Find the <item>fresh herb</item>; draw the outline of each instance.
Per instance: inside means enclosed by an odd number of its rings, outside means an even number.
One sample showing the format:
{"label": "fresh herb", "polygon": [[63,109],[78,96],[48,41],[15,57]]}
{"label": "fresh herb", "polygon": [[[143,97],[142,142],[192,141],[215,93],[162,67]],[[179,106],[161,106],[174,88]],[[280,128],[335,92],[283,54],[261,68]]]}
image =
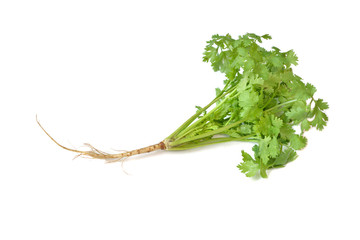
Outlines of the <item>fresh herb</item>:
{"label": "fresh herb", "polygon": [[[242,151],[242,161],[237,167],[250,178],[258,174],[266,179],[268,169],[284,167],[288,163],[296,159],[297,155],[296,151],[305,148],[308,139],[303,134],[312,127],[322,131],[329,117],[323,112],[328,108],[328,104],[321,99],[314,99],[316,88],[312,85],[303,83],[301,78],[293,73],[292,66],[296,66],[298,59],[293,50],[283,52],[277,47],[267,50],[259,45],[264,40],[272,39],[268,34],[261,36],[249,33],[234,39],[228,34],[224,36],[214,35],[205,48],[203,62],[209,62],[214,70],[225,74],[224,85],[222,89],[216,89],[216,97],[207,105],[203,107],[196,106],[197,112],[160,143],[147,147],[118,154],[108,154],[96,149],[90,145],[90,151],[81,151],[64,147],[49,136],[56,143],[67,150],[75,152],[80,155],[103,159],[109,162],[115,162],[134,155],[159,150],[184,150],[208,145],[234,141],[254,142],[252,155]],[[298,125],[299,132],[294,131]]]}

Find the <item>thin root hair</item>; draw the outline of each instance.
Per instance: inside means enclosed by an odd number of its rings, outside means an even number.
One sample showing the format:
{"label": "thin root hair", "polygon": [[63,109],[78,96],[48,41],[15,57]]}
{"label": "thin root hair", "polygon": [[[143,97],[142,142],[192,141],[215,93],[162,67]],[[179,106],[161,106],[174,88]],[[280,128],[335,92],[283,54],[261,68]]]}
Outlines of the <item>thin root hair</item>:
{"label": "thin root hair", "polygon": [[86,157],[94,159],[102,159],[106,161],[106,163],[111,163],[120,161],[126,157],[127,157],[128,150],[118,154],[110,154],[102,151],[94,147],[90,144],[87,143],[83,144],[91,150],[87,151],[83,151],[66,147],[57,142],[44,128],[40,123],[36,115],[36,120],[38,124],[40,127],[51,140],[60,147],[66,150],[78,153],[75,157],[74,159],[81,156],[82,157]]}

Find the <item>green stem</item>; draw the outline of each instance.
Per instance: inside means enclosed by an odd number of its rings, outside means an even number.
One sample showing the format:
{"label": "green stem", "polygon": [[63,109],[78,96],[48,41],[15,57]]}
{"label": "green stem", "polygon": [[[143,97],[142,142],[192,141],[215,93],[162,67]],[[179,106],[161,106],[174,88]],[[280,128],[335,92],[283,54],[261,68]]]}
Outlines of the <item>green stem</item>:
{"label": "green stem", "polygon": [[170,135],[165,139],[170,139],[172,138],[182,131],[188,126],[203,112],[216,102],[222,97],[223,97],[224,93],[220,95],[213,100],[207,105],[199,111],[192,116],[186,121],[177,129]]}
{"label": "green stem", "polygon": [[275,106],[264,111],[265,112],[271,111],[277,108],[288,104],[291,103],[298,101],[297,99],[293,99],[293,100],[288,101],[281,104],[279,104]]}
{"label": "green stem", "polygon": [[309,104],[310,108],[311,106],[311,105],[315,100],[313,96]]}
{"label": "green stem", "polygon": [[193,141],[211,136],[215,135],[216,134],[220,134],[229,129],[240,124],[241,123],[246,121],[246,119],[229,124],[229,125],[213,130],[202,134],[200,134],[192,137],[176,140],[172,142],[170,140],[169,145],[170,147],[173,146],[179,145],[184,143]]}
{"label": "green stem", "polygon": [[265,108],[274,98],[280,86],[280,83],[279,83],[277,88],[273,93],[271,97],[265,104],[262,108],[265,109]]}
{"label": "green stem", "polygon": [[[194,115],[181,126],[173,133],[166,139],[170,139],[175,137],[175,136],[179,139],[181,138],[190,132],[207,118],[222,105],[225,101],[230,95],[229,95],[223,100],[214,108],[209,112],[206,114],[201,118],[191,125],[190,125],[203,111],[207,109],[221,98],[231,92],[236,88],[234,86],[227,91],[223,91],[223,93],[217,97],[200,111],[198,113]],[[226,85],[225,88],[223,89],[226,89]]]}
{"label": "green stem", "polygon": [[208,139],[200,142],[191,143],[186,143],[179,146],[170,147],[170,148],[166,150],[185,150],[198,147],[210,145],[214,144],[227,142],[234,141],[244,141],[253,142],[256,140],[250,138],[256,136],[254,135],[249,135],[245,136],[236,138],[230,137],[224,137]]}
{"label": "green stem", "polygon": [[199,125],[197,123],[197,127],[192,126],[192,125],[187,128],[176,136],[177,141],[178,140],[182,138],[187,135],[191,134],[195,134],[193,133],[196,132],[203,130],[201,129],[206,129],[206,125],[210,122],[203,122],[203,123]]}

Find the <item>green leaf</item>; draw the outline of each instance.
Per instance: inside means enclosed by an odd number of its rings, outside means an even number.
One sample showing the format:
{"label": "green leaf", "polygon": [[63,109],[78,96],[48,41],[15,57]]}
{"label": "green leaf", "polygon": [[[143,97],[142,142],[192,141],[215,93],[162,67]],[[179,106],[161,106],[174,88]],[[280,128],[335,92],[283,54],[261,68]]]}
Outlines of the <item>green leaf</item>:
{"label": "green leaf", "polygon": [[301,130],[303,134],[304,132],[309,130],[311,126],[309,121],[306,119],[302,121],[301,124]]}
{"label": "green leaf", "polygon": [[269,153],[269,156],[273,158],[277,156],[278,155],[280,151],[280,147],[278,142],[276,138],[274,136],[269,143],[268,149]]}
{"label": "green leaf", "polygon": [[262,85],[264,84],[264,80],[256,74],[257,75],[252,74],[249,78],[250,84],[255,85]]}
{"label": "green leaf", "polygon": [[324,99],[319,99],[315,101],[315,105],[313,110],[311,113],[310,117],[314,117],[314,119],[309,123],[313,126],[316,127],[317,130],[323,130],[324,126],[326,126],[328,119],[327,115],[324,112],[324,110],[328,109],[328,107],[329,107],[327,103],[322,100]]}
{"label": "green leaf", "polygon": [[268,136],[267,136],[259,141],[259,150],[260,158],[264,165],[266,165],[270,158],[276,157],[279,153],[279,144],[276,138],[272,138]]}
{"label": "green leaf", "polygon": [[273,38],[268,34],[267,34],[260,36],[264,39],[269,40]]}
{"label": "green leaf", "polygon": [[[248,57],[248,50],[246,48],[240,47],[238,49],[237,47],[237,52],[239,56],[246,57]],[[245,57],[244,59],[246,59]]]}
{"label": "green leaf", "polygon": [[291,127],[292,126],[287,124],[283,126],[282,126],[280,130],[280,135],[281,139],[286,140],[290,140],[290,139],[293,135],[295,132],[295,130]]}
{"label": "green leaf", "polygon": [[241,163],[237,166],[247,177],[251,177],[254,176],[259,172],[260,168],[259,164],[254,161],[254,160],[249,154],[242,150],[243,162]]}
{"label": "green leaf", "polygon": [[238,98],[238,106],[242,108],[241,115],[241,117],[244,117],[248,115],[255,110],[256,110],[256,107],[259,100],[259,95],[251,89],[247,89],[240,94]]}
{"label": "green leaf", "polygon": [[280,154],[275,160],[272,165],[275,167],[283,166],[289,162],[290,162],[296,159],[297,158],[297,154],[296,153],[293,149],[289,148],[284,151],[280,153]]}
{"label": "green leaf", "polygon": [[305,101],[310,98],[311,98],[311,96],[306,88],[306,85],[302,82],[300,77],[296,76],[295,76],[288,85],[290,88],[291,93],[293,97],[299,100]]}
{"label": "green leaf", "polygon": [[231,65],[232,67],[238,69],[243,68],[244,64],[245,64],[246,58],[242,56],[237,56],[234,60]]}
{"label": "green leaf", "polygon": [[252,130],[252,125],[246,124],[242,124],[240,127],[240,133],[246,135],[251,134]]}
{"label": "green leaf", "polygon": [[263,135],[264,136],[273,136],[277,137],[283,124],[283,121],[279,118],[278,118],[273,115],[266,115],[262,117],[261,116],[258,123],[254,126],[255,131]]}
{"label": "green leaf", "polygon": [[252,107],[256,105],[257,105],[258,101],[259,101],[259,97],[257,93],[250,89],[241,93],[238,98],[239,104],[239,106],[244,108],[245,107]]}
{"label": "green leaf", "polygon": [[290,145],[293,149],[297,150],[301,150],[302,149],[306,146],[307,142],[307,140],[304,136],[296,135],[298,134],[293,134],[290,139]]}
{"label": "green leaf", "polygon": [[282,127],[283,123],[283,121],[279,118],[275,117],[274,115],[270,115],[271,126],[269,128],[269,135],[277,137],[279,135],[281,127]]}
{"label": "green leaf", "polygon": [[308,83],[305,85],[305,86],[307,94],[309,95],[307,96],[313,97],[313,96],[317,90],[316,89],[312,84]]}
{"label": "green leaf", "polygon": [[219,95],[220,97],[220,95],[222,91],[221,92],[220,88],[216,88],[215,90],[217,98]]}
{"label": "green leaf", "polygon": [[293,50],[291,50],[287,52],[286,55],[286,63],[285,63],[287,67],[290,67],[292,65],[296,65],[294,66],[298,65],[297,60],[298,62],[298,57],[296,55]]}
{"label": "green leaf", "polygon": [[259,154],[261,161],[266,165],[269,160],[270,155],[269,148],[269,144],[271,140],[272,139],[268,136],[263,139],[260,140],[259,145]]}
{"label": "green leaf", "polygon": [[253,33],[248,33],[247,35],[251,38],[255,39],[256,40],[261,43],[262,43],[261,37]]}
{"label": "green leaf", "polygon": [[283,60],[284,59],[278,56],[275,55],[270,58],[270,63],[275,67],[279,68],[283,67],[284,63]]}
{"label": "green leaf", "polygon": [[255,175],[256,175],[257,171],[258,173],[260,169],[258,164],[257,163],[250,161],[247,162],[243,162],[241,163],[237,166],[241,171],[243,174],[244,172],[247,177],[251,177]]}
{"label": "green leaf", "polygon": [[255,162],[253,158],[247,153],[243,150],[240,152],[242,153],[243,161],[245,162],[250,161],[254,161]]}
{"label": "green leaf", "polygon": [[306,109],[306,103],[302,101],[298,101],[291,107],[290,111],[285,113],[285,114],[288,118],[292,120],[296,123],[299,123],[306,118],[308,113]]}
{"label": "green leaf", "polygon": [[239,37],[242,39],[242,43],[244,47],[249,47],[253,42],[254,41],[250,39],[247,34],[242,37]]}
{"label": "green leaf", "polygon": [[255,64],[255,61],[251,58],[247,58],[244,64],[244,70],[249,71],[254,68]]}

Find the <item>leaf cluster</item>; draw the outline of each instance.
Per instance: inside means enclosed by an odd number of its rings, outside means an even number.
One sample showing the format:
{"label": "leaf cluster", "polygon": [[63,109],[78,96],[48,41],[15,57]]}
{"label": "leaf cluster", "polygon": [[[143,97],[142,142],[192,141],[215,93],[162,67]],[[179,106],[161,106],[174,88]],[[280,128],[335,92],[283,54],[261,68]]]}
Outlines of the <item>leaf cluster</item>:
{"label": "leaf cluster", "polygon": [[[272,39],[268,34],[260,36],[249,33],[234,39],[228,34],[224,36],[214,35],[207,43],[203,57],[203,61],[210,63],[214,71],[218,71],[225,74],[224,87],[216,90],[216,98],[203,108],[197,106],[198,112],[167,138],[170,150],[180,150],[229,141],[246,141],[255,143],[252,155],[242,151],[243,162],[238,165],[239,169],[249,177],[259,174],[263,177],[267,177],[267,169],[283,167],[288,163],[296,159],[297,155],[296,151],[305,148],[308,139],[303,134],[312,127],[321,130],[325,127],[328,118],[324,111],[328,108],[328,104],[321,99],[314,99],[316,89],[313,85],[306,83],[297,75],[293,73],[292,67],[298,65],[298,59],[293,50],[282,52],[277,46],[268,50],[260,46],[263,40]],[[298,125],[300,129],[299,133],[294,130]]]}

